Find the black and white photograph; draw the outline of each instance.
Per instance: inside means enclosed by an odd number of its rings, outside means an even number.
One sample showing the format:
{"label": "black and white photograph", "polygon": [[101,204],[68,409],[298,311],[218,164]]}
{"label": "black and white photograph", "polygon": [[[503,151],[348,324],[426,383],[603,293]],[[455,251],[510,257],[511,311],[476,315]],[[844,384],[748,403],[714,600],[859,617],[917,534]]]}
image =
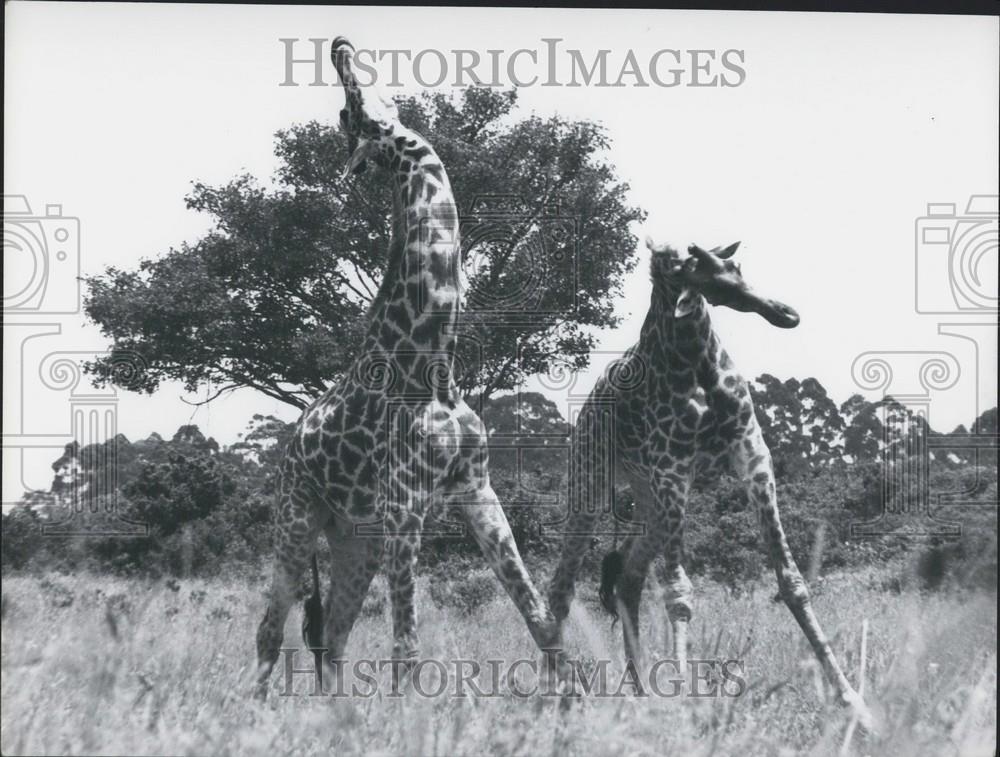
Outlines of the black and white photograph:
{"label": "black and white photograph", "polygon": [[686,9],[221,4],[10,0],[4,7],[2,638],[0,645],[0,751],[6,755],[623,755],[996,755],[997,736],[998,283],[1000,172],[1000,14],[992,7]]}

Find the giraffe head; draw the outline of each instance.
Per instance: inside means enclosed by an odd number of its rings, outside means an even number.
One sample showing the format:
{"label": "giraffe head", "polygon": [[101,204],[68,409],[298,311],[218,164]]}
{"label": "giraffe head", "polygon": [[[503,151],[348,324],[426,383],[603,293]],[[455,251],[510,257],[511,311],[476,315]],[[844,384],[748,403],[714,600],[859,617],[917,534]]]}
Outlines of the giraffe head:
{"label": "giraffe head", "polygon": [[669,245],[656,245],[648,237],[646,243],[653,254],[652,267],[654,281],[661,280],[680,289],[675,310],[675,317],[682,317],[693,312],[700,296],[715,306],[724,306],[742,312],[756,312],[773,325],[782,328],[792,328],[798,325],[799,317],[796,311],[784,303],[758,295],[744,280],[740,266],[731,260],[739,245],[739,241],[727,247],[707,250],[691,244],[688,249],[689,257],[683,258]]}
{"label": "giraffe head", "polygon": [[388,141],[398,123],[398,113],[395,103],[378,92],[373,84],[363,85],[359,83],[354,68],[354,46],[343,37],[337,37],[332,41],[331,57],[345,92],[345,106],[340,112],[340,124],[347,136],[350,156],[343,175],[363,173],[369,158],[380,164],[384,162],[382,143]]}

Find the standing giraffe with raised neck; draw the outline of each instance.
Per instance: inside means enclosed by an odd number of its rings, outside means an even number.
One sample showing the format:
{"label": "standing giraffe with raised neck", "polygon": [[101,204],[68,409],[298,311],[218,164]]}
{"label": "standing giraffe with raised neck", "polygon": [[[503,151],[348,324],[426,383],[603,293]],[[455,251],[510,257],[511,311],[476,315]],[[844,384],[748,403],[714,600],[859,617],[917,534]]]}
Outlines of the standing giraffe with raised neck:
{"label": "standing giraffe with raised neck", "polygon": [[280,650],[284,626],[300,578],[315,555],[317,536],[323,531],[329,543],[332,565],[324,612],[316,586],[307,606],[309,646],[326,649],[332,665],[338,665],[374,574],[384,562],[389,586],[393,620],[393,658],[411,665],[418,653],[414,574],[425,517],[438,503],[453,510],[465,521],[541,649],[551,646],[556,626],[523,563],[488,475],[487,434],[482,421],[460,396],[453,373],[460,302],[460,252],[456,206],[445,168],[425,138],[400,124],[395,104],[357,81],[353,68],[354,47],[340,36],[333,41],[331,55],[345,92],[346,104],[339,117],[351,151],[344,176],[363,171],[369,161],[390,172],[393,192],[392,234],[386,274],[368,313],[370,324],[359,356],[338,384],[303,412],[281,463],[275,526],[275,558],[267,609],[257,634],[258,661],[257,694],[262,697]]}
{"label": "standing giraffe with raised neck", "polygon": [[[644,525],[644,532],[628,537],[622,549],[607,556],[602,567],[601,600],[607,610],[617,615],[621,608],[626,661],[634,667],[639,661],[638,621],[641,594],[650,563],[661,553],[666,560],[665,604],[672,630],[673,658],[686,676],[687,626],[692,614],[692,586],[683,567],[684,513],[694,473],[718,472],[728,468],[745,482],[748,497],[757,514],[782,595],[844,703],[854,707],[862,724],[871,723],[866,706],[845,677],[811,607],[808,591],[791,553],[779,518],[771,457],[755,415],[747,382],[739,375],[711,325],[707,303],[759,314],[775,326],[789,329],[799,324],[798,314],[785,304],[759,296],[745,283],[739,266],[730,260],[738,245],[707,251],[692,245],[685,259],[669,246],[656,246],[649,240],[653,297],[639,339],[595,386],[575,425],[573,487],[561,558],[551,582],[548,603],[560,627],[568,614],[578,570],[585,553],[613,473],[628,483],[636,505],[635,523]],[[611,415],[611,432],[600,416]]]}

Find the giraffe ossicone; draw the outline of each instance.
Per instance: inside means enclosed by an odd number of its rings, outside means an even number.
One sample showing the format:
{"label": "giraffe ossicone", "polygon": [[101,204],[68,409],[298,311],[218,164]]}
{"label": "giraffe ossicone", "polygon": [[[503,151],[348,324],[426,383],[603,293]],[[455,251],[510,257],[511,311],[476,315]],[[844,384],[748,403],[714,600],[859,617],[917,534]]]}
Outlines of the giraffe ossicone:
{"label": "giraffe ossicone", "polygon": [[418,653],[415,589],[415,572],[424,520],[435,507],[449,507],[465,522],[542,650],[551,646],[556,624],[523,563],[489,477],[486,427],[461,397],[454,376],[457,325],[460,309],[460,272],[459,219],[446,170],[428,140],[400,123],[395,105],[370,86],[360,87],[353,69],[354,48],[342,37],[333,41],[331,55],[346,96],[339,123],[349,139],[346,174],[360,173],[372,162],[389,173],[393,199],[392,231],[385,276],[368,312],[368,329],[358,358],[335,386],[302,413],[280,465],[275,525],[275,555],[267,608],[258,630],[257,695],[263,697],[283,639],[284,626],[298,584],[310,560],[315,566],[317,539],[321,531],[328,541],[332,563],[325,603],[319,601],[317,585],[310,604],[316,617],[308,618],[308,644],[335,667],[342,660],[347,641],[375,573],[384,565],[389,586],[393,623],[393,658],[410,663]]}

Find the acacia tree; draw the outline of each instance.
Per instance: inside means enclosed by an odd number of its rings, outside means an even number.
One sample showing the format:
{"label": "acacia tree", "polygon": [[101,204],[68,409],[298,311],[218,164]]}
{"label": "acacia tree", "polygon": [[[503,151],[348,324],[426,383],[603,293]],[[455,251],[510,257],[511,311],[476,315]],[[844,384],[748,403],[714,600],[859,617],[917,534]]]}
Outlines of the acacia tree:
{"label": "acacia tree", "polygon": [[[364,314],[377,288],[387,261],[391,200],[385,175],[377,170],[343,180],[339,176],[348,155],[345,136],[329,125],[310,121],[277,133],[276,154],[281,161],[271,189],[249,175],[240,175],[221,187],[196,183],[186,199],[189,208],[212,215],[214,227],[205,237],[125,270],[112,267],[86,279],[85,311],[113,343],[110,352],[84,366],[96,382],[151,393],[165,380],[181,381],[188,392],[210,385],[216,392],[247,387],[301,408],[335,382],[357,352],[366,327]],[[603,157],[610,143],[599,123],[533,116],[516,119],[516,93],[472,87],[456,98],[434,93],[398,100],[401,121],[428,137],[446,164],[460,208],[469,282],[459,364],[461,389],[486,398],[546,369],[554,359],[580,367],[587,365],[596,329],[618,325],[612,309],[625,274],[634,268],[636,241],[631,229],[646,213],[626,203],[627,187]],[[125,374],[119,369],[122,352],[142,355],[144,371]]]}

